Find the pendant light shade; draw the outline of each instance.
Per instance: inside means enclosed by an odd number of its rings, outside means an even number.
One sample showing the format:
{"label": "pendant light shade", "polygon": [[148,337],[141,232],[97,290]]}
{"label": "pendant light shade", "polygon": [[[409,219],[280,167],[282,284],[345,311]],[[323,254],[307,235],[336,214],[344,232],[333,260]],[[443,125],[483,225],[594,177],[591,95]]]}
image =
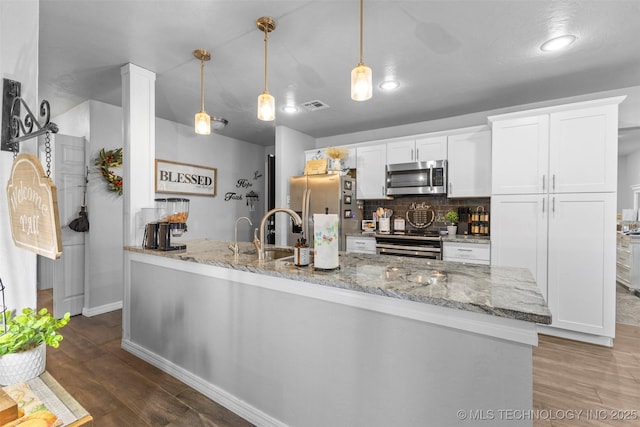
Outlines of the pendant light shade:
{"label": "pendant light shade", "polygon": [[360,63],[351,71],[351,98],[356,101],[364,101],[370,99],[372,96],[372,69],[361,63]]}
{"label": "pendant light shade", "polygon": [[256,22],[257,28],[264,33],[264,92],[258,96],[258,105],[257,116],[259,120],[266,121],[273,121],[275,118],[275,99],[268,91],[268,34],[276,29],[276,22],[271,17],[261,17]]}
{"label": "pendant light shade", "polygon": [[366,101],[372,97],[372,70],[363,63],[363,0],[360,0],[360,59],[358,65],[351,71],[351,98],[356,101]]}
{"label": "pendant light shade", "polygon": [[258,111],[257,116],[259,120],[266,121],[273,121],[275,118],[275,98],[266,91],[258,96]]}
{"label": "pendant light shade", "polygon": [[195,57],[201,60],[201,111],[195,114],[195,134],[208,135],[211,133],[211,120],[209,115],[204,111],[204,62],[210,60],[212,55],[207,51],[198,49],[193,52]]}

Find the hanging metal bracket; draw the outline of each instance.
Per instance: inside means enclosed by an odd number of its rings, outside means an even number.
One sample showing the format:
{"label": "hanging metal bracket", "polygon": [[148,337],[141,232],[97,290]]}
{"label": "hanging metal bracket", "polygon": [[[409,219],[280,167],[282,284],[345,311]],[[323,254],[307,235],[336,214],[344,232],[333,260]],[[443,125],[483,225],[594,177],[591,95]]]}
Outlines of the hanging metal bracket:
{"label": "hanging metal bracket", "polygon": [[[19,151],[19,143],[49,132],[54,133],[58,133],[58,126],[54,123],[50,121],[50,106],[48,100],[43,100],[40,105],[39,114],[43,121],[42,124],[33,114],[26,103],[21,96],[21,83],[8,79],[3,79],[2,127],[0,149],[4,151],[10,151],[16,153]],[[23,107],[26,112],[23,120],[21,117],[21,111]]]}

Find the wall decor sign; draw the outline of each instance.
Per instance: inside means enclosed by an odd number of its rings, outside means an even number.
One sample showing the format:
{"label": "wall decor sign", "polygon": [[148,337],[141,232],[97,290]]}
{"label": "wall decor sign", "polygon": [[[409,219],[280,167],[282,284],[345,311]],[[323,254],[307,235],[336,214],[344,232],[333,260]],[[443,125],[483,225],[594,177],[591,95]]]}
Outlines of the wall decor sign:
{"label": "wall decor sign", "polygon": [[10,178],[7,184],[7,195],[12,238],[16,246],[54,260],[60,258],[62,251],[61,232],[58,213],[57,190],[52,180],[46,176],[39,159],[35,156],[30,154],[20,154],[15,159],[12,168]]}
{"label": "wall decor sign", "polygon": [[213,168],[164,160],[155,159],[155,191],[159,193],[190,194],[215,197],[217,184],[217,169]]}

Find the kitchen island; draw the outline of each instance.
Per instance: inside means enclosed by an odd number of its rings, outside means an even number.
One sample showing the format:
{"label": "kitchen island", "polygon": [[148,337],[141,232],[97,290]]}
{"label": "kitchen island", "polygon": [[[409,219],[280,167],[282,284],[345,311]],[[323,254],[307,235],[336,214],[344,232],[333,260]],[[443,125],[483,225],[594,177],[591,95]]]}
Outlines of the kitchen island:
{"label": "kitchen island", "polygon": [[296,267],[289,258],[259,262],[251,243],[240,243],[239,257],[234,257],[225,242],[210,240],[188,241],[185,253],[150,251],[128,246],[125,252],[125,296],[123,314],[123,348],[166,371],[257,425],[290,426],[371,426],[473,425],[473,420],[492,418],[491,425],[532,425],[531,415],[514,420],[512,411],[532,410],[532,346],[537,344],[536,323],[550,324],[550,313],[528,270],[480,266],[377,255],[341,254],[339,269],[331,271],[316,270],[311,267]]}

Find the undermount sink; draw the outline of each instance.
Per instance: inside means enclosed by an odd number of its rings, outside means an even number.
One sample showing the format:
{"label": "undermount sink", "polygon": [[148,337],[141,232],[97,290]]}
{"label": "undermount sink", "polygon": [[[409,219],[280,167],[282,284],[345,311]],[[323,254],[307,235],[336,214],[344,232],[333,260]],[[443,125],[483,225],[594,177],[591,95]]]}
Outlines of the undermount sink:
{"label": "undermount sink", "polygon": [[266,248],[264,252],[265,258],[264,256],[265,261],[271,260],[275,260],[287,257],[293,257],[294,253],[293,248],[284,248],[270,249]]}
{"label": "undermount sink", "polygon": [[[288,257],[293,257],[294,253],[294,248],[285,248],[279,247],[281,248],[265,248],[264,253],[264,261],[271,261],[280,259]],[[257,251],[253,250],[254,251],[248,251],[242,253],[248,255],[257,255]]]}

